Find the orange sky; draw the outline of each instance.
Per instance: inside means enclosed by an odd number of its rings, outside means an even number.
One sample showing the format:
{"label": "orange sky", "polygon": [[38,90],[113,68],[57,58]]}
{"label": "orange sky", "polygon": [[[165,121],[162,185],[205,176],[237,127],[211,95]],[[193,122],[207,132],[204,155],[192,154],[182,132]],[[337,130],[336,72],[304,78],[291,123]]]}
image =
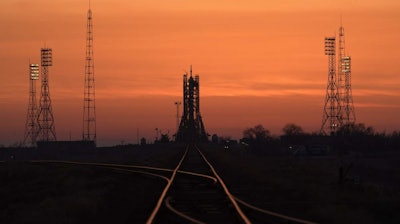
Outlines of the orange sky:
{"label": "orange sky", "polygon": [[[293,122],[301,126],[308,132],[318,131],[321,124],[323,104],[327,79],[327,59],[323,52],[323,38],[338,33],[341,15],[345,31],[347,52],[352,56],[352,83],[357,121],[373,126],[380,131],[391,131],[400,129],[400,104],[400,65],[400,2],[394,0],[370,1],[325,1],[315,0],[301,1],[229,0],[207,1],[161,0],[120,1],[101,0],[92,2],[94,21],[94,38],[98,144],[114,144],[121,141],[136,142],[136,132],[150,140],[154,139],[156,127],[172,134],[175,130],[175,119],[176,109],[173,102],[181,99],[182,75],[192,63],[194,72],[200,75],[201,110],[207,133],[239,138],[244,128],[261,124],[277,135],[286,123]],[[22,140],[23,136],[28,100],[28,62],[39,62],[40,49],[45,44],[53,49],[53,65],[50,69],[50,88],[58,140],[77,139],[81,138],[87,1],[67,0],[52,1],[4,0],[0,2],[0,64],[2,69],[0,87],[1,124],[0,143],[6,145]]]}

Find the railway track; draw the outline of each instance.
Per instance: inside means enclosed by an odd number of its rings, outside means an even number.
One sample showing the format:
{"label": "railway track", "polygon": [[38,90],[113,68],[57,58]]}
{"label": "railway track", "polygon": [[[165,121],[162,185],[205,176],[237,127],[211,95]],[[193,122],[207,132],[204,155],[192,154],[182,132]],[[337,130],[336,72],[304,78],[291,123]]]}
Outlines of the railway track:
{"label": "railway track", "polygon": [[260,208],[255,206],[236,197],[230,193],[224,182],[217,172],[197,146],[193,145],[188,145],[187,150],[176,167],[163,193],[160,197],[158,203],[152,214],[147,221],[147,224],[154,223],[193,223],[197,224],[210,223],[283,223],[315,224],[315,223]]}
{"label": "railway track", "polygon": [[146,223],[250,223],[291,223],[316,224],[312,222],[288,216],[259,208],[232,195],[214,168],[196,145],[188,145],[184,153],[175,169],[169,169],[157,167],[115,164],[101,163],[91,163],[67,161],[30,161],[33,163],[54,163],[68,165],[84,165],[102,167],[120,172],[133,173],[148,176],[155,178],[162,179],[165,187],[160,196],[153,211],[149,211],[149,216]]}
{"label": "railway track", "polygon": [[175,169],[174,173],[159,200],[163,204],[155,209],[146,223],[251,223],[242,211],[226,187],[223,181],[218,175],[212,166],[197,147],[193,145],[189,145],[186,152],[183,156],[180,162]]}

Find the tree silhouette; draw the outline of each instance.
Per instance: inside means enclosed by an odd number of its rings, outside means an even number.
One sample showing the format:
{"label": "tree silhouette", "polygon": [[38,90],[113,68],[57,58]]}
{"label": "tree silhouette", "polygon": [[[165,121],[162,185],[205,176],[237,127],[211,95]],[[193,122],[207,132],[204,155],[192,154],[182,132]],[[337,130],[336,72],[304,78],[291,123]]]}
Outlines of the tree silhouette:
{"label": "tree silhouette", "polygon": [[261,142],[265,141],[269,138],[271,137],[270,131],[266,129],[261,125],[259,124],[252,128],[248,128],[243,131],[243,138],[252,141]]}
{"label": "tree silhouette", "polygon": [[370,136],[374,135],[375,132],[373,127],[369,126],[370,127],[365,126],[365,124],[361,123],[350,123],[341,126],[336,133],[339,136]]}
{"label": "tree silhouette", "polygon": [[166,143],[170,142],[170,138],[168,134],[169,133],[165,134],[161,134],[161,137],[159,141],[161,143]]}
{"label": "tree silhouette", "polygon": [[304,133],[303,129],[299,126],[295,124],[291,123],[287,124],[282,128],[282,130],[285,136],[296,136],[303,135]]}
{"label": "tree silhouette", "polygon": [[266,129],[261,125],[259,124],[254,127],[245,129],[243,132],[243,137],[241,141],[246,143],[250,146],[250,150],[258,153],[262,153],[265,151],[264,149],[268,148],[270,152],[272,148],[274,148],[273,144],[275,144],[273,137],[271,135],[270,131]]}
{"label": "tree silhouette", "polygon": [[341,126],[336,132],[336,139],[335,144],[336,144],[335,148],[343,152],[348,151],[357,150],[364,151],[369,150],[373,150],[379,148],[384,147],[385,141],[383,138],[378,135],[376,135],[373,127],[367,126],[362,123],[350,123]]}

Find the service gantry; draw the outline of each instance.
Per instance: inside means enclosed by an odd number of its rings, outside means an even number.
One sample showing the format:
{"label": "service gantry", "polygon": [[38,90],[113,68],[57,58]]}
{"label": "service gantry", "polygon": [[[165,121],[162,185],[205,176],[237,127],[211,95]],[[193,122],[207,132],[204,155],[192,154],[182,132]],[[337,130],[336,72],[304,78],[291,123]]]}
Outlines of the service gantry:
{"label": "service gantry", "polygon": [[49,84],[49,67],[52,66],[52,48],[42,48],[41,51],[41,93],[39,105],[38,124],[38,131],[37,140],[46,142],[51,141],[56,141],[56,135],[53,115],[50,95]]}
{"label": "service gantry", "polygon": [[83,141],[91,141],[96,142],[96,117],[95,94],[95,86],[94,69],[93,46],[93,35],[92,12],[90,6],[90,1],[89,4],[89,9],[87,15],[87,27],[86,42],[85,73],[84,96],[83,124]]}
{"label": "service gantry", "polygon": [[208,141],[208,137],[206,133],[205,129],[200,112],[200,93],[199,88],[200,86],[199,81],[199,77],[197,74],[194,78],[192,75],[192,65],[190,68],[190,78],[186,72],[183,76],[183,112],[179,128],[176,134],[176,142],[204,142]]}
{"label": "service gantry", "polygon": [[29,66],[29,94],[28,109],[25,127],[25,131],[23,145],[26,146],[32,147],[36,146],[36,136],[38,132],[38,125],[37,120],[38,112],[36,96],[36,83],[39,78],[39,64],[30,63]]}

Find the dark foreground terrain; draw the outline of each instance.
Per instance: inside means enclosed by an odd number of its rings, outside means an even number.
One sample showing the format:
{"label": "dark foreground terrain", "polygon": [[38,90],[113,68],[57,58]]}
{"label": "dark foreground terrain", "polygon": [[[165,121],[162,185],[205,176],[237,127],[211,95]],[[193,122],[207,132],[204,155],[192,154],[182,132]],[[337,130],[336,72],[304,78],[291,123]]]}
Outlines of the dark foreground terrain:
{"label": "dark foreground terrain", "polygon": [[[400,223],[400,153],[375,153],[338,156],[333,155],[319,156],[269,155],[257,155],[246,151],[243,146],[235,145],[227,149],[218,145],[203,145],[202,148],[224,180],[233,195],[249,203],[261,208],[320,223]],[[2,159],[6,161],[0,163],[0,223],[145,223],[165,184],[159,179],[143,175],[108,169],[104,167],[53,163],[31,163],[30,160],[47,159],[141,165],[168,168],[175,167],[185,147],[181,145],[160,145],[156,146],[112,148],[70,153],[64,151],[53,154],[49,152],[8,150],[0,152]],[[342,169],[344,178],[339,180],[340,169]]]}
{"label": "dark foreground terrain", "polygon": [[[216,165],[222,176],[229,184],[232,194],[245,201],[252,202],[259,207],[292,216],[321,223],[400,223],[400,153],[376,153],[339,156],[330,155],[324,156],[263,156],[246,153],[242,147],[231,147],[228,151],[213,149],[207,150],[209,156]],[[343,168],[344,178],[343,182],[339,184],[339,171],[341,166]]]}
{"label": "dark foreground terrain", "polygon": [[152,202],[158,198],[157,192],[162,191],[162,186],[157,181],[146,177],[119,172],[113,172],[105,169],[82,166],[41,165],[26,163],[10,163],[2,165],[0,173],[1,178],[0,197],[0,223],[107,223],[144,222],[147,218],[146,212],[154,206]]}
{"label": "dark foreground terrain", "polygon": [[75,161],[94,162],[112,164],[131,164],[147,166],[174,167],[181,155],[182,146],[166,147],[156,147],[148,146],[137,148],[104,148],[89,150],[74,150],[70,153],[58,150],[53,153],[46,150],[32,149],[6,149],[0,152],[3,160],[0,164],[0,223],[145,223],[159,196],[165,185],[163,181],[154,177],[96,166],[50,163],[34,163],[29,160],[46,160]]}

